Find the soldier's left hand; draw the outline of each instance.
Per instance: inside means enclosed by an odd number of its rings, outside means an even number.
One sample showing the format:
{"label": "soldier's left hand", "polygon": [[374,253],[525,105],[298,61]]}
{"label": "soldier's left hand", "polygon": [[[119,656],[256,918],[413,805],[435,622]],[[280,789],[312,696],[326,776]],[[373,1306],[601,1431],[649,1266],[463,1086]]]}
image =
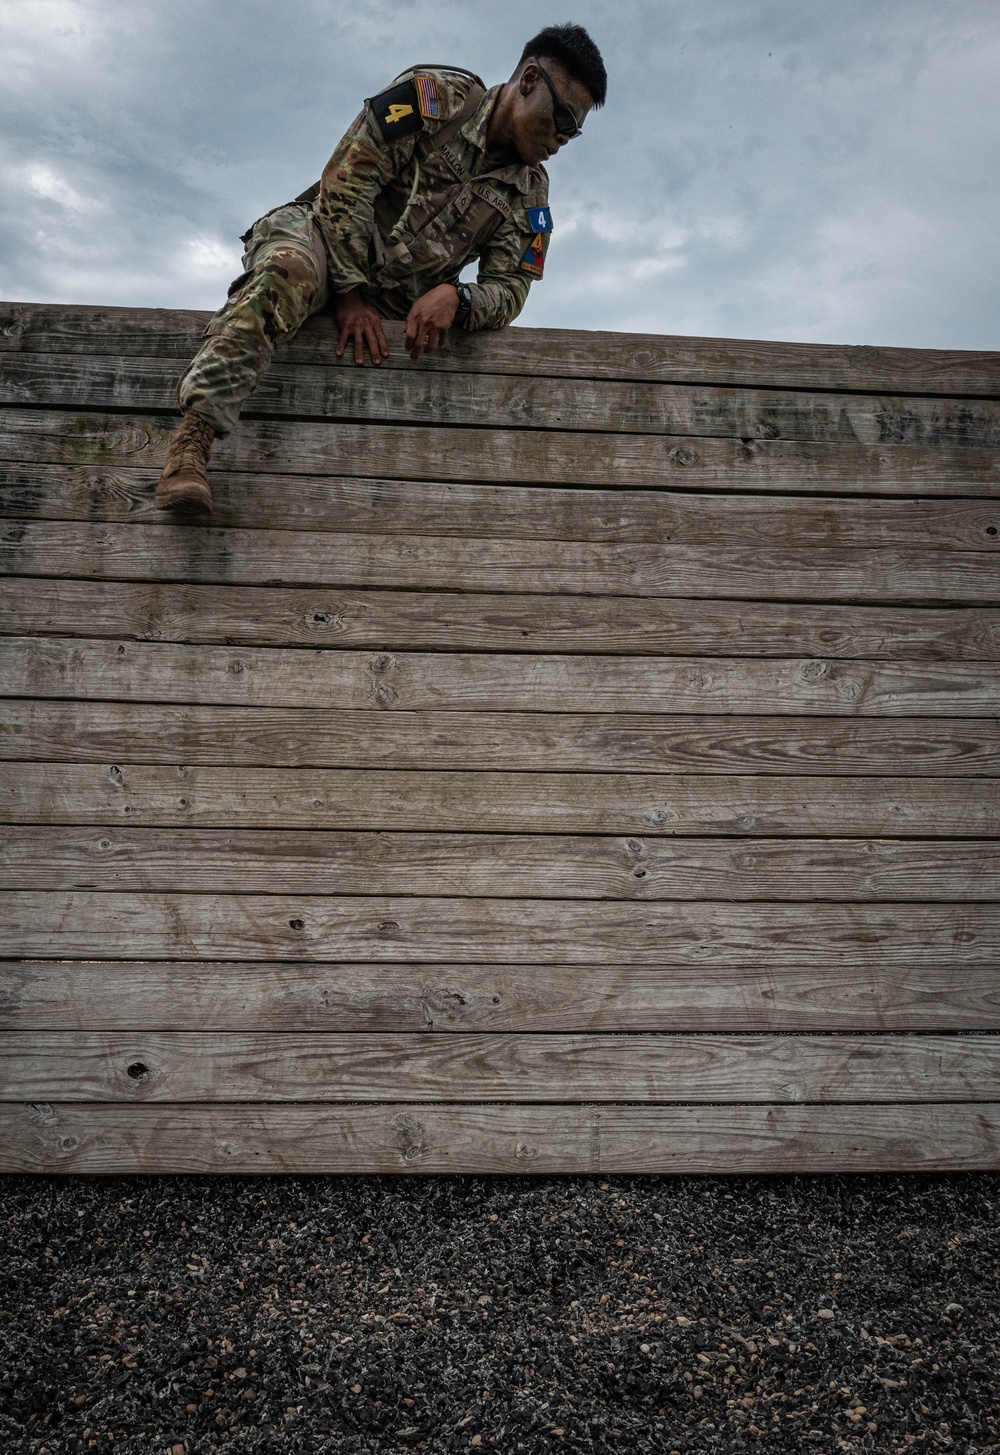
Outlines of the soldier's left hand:
{"label": "soldier's left hand", "polygon": [[409,351],[411,359],[416,360],[424,347],[429,352],[444,345],[447,332],[453,321],[458,308],[459,299],[457,289],[452,284],[442,284],[428,291],[412,305],[406,321],[404,345]]}

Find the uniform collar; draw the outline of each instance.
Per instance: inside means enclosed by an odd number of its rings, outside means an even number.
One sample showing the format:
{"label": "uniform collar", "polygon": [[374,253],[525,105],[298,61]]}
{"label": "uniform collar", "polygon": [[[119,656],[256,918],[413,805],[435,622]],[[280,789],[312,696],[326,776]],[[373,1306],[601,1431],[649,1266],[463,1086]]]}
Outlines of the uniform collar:
{"label": "uniform collar", "polygon": [[[503,87],[501,82],[488,89],[479,107],[460,130],[460,135],[486,155],[486,137],[493,108]],[[534,190],[535,180],[533,173],[540,170],[521,163],[513,163],[490,171],[490,175],[499,180],[509,182],[524,194]]]}

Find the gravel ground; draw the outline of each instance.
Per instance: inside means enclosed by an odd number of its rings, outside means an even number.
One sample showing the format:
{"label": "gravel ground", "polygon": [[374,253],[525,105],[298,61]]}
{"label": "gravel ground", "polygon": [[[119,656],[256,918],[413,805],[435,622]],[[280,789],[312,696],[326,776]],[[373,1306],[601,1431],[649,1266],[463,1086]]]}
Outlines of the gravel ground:
{"label": "gravel ground", "polygon": [[93,1449],[129,1452],[474,1451],[811,1452],[1000,1449],[998,1305],[1000,1175],[788,1179],[376,1177],[254,1178],[8,1178],[0,1180],[3,1214],[1,1446],[6,1455],[52,1455]]}

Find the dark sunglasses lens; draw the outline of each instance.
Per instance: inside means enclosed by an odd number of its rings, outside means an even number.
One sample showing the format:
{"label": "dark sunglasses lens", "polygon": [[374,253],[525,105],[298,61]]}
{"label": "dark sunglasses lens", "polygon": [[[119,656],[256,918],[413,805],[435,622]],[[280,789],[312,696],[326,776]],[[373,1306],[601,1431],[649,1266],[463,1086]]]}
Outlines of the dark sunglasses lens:
{"label": "dark sunglasses lens", "polygon": [[562,105],[554,109],[554,120],[558,133],[571,138],[577,135],[581,129],[572,113]]}

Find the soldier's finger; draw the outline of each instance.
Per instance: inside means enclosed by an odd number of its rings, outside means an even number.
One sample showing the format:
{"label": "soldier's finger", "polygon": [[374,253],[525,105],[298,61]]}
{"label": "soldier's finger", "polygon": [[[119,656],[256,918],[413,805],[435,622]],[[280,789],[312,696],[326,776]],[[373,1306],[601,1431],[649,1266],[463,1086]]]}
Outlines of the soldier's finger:
{"label": "soldier's finger", "polygon": [[412,342],[409,350],[411,359],[415,360],[419,358],[422,350],[427,326],[425,322],[421,321],[420,323],[415,323],[412,332]]}
{"label": "soldier's finger", "polygon": [[350,335],[350,325],[349,323],[342,326],[337,347],[335,352],[338,358],[343,356],[347,341]]}
{"label": "soldier's finger", "polygon": [[352,329],[354,344],[355,361],[356,365],[363,365],[364,360],[363,351],[363,340],[364,336],[363,329],[356,324]]}
{"label": "soldier's finger", "polygon": [[370,356],[373,364],[378,365],[381,361],[381,355],[375,329],[369,324],[365,329],[365,337],[368,347]]}
{"label": "soldier's finger", "polygon": [[376,319],[375,326],[380,350],[382,357],[387,357],[389,353],[389,348],[380,319]]}

